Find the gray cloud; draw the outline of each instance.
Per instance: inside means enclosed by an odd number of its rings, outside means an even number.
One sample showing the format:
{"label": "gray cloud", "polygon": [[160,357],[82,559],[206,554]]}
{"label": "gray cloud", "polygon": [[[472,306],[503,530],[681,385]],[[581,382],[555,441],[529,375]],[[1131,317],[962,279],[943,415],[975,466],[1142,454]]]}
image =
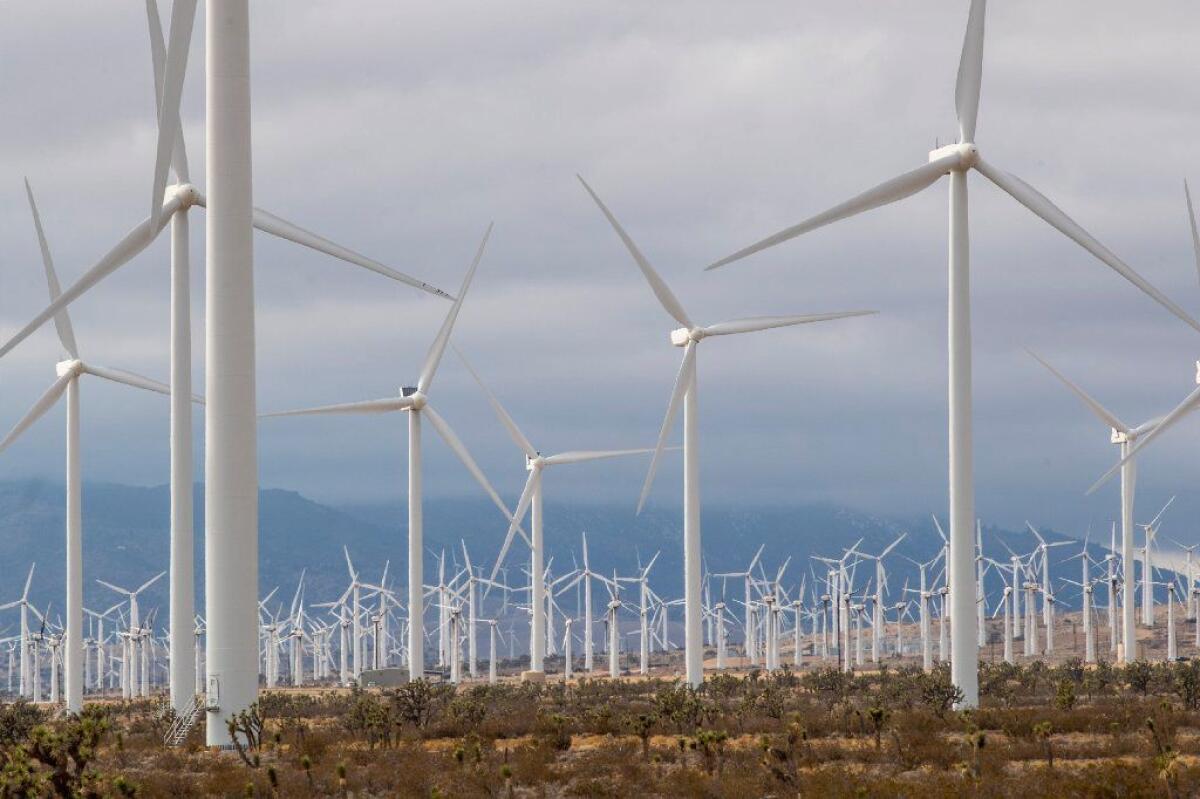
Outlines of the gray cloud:
{"label": "gray cloud", "polygon": [[[704,494],[715,501],[831,499],[878,511],[916,512],[945,506],[945,187],[812,234],[721,273],[701,275],[704,263],[922,161],[936,142],[954,138],[953,86],[965,12],[964,3],[522,3],[502,5],[258,1],[253,5],[256,203],[446,288],[455,288],[486,222],[498,227],[455,336],[534,440],[547,449],[647,445],[656,434],[680,355],[665,342],[670,323],[573,175],[585,173],[698,319],[869,307],[881,316],[706,343],[701,354]],[[1180,181],[1188,173],[1200,99],[1190,44],[1200,10],[1181,0],[1144,7],[1112,2],[1022,0],[990,8],[979,143],[989,159],[1032,182],[1189,310],[1200,311]],[[978,497],[981,514],[1006,525],[1031,517],[1072,529],[1116,513],[1113,487],[1087,500],[1081,491],[1113,461],[1105,431],[1021,350],[1031,345],[1133,422],[1168,408],[1193,387],[1194,335],[1113,273],[975,176],[971,179]],[[20,176],[33,178],[61,274],[68,282],[146,213],[155,126],[142,3],[88,4],[52,16],[42,3],[13,0],[0,9],[0,242],[6,264],[0,326],[11,331],[46,301]],[[414,378],[445,305],[261,235],[256,239],[260,402],[264,409],[383,396]],[[328,500],[390,498],[403,489],[403,419],[277,420],[261,428],[261,480]],[[166,243],[161,241],[71,310],[86,356],[154,375],[166,375]],[[166,403],[109,386],[87,386],[84,398],[85,473],[91,479],[152,483],[166,480]],[[435,399],[503,491],[514,496],[524,478],[519,459],[461,367],[447,361]],[[50,380],[58,346],[48,328],[5,358],[0,420],[15,420]],[[1145,508],[1194,480],[1194,421],[1144,459],[1140,487]],[[634,502],[643,466],[631,462],[556,474],[556,495]],[[0,475],[61,474],[61,417],[52,414],[0,460]],[[203,21],[194,40],[183,114],[193,172],[203,184]],[[428,492],[447,495],[473,490],[463,470],[431,439]],[[195,294],[202,298],[203,212],[194,215]],[[661,473],[656,502],[678,501],[678,464]],[[201,378],[204,320],[198,299],[195,348]]]}

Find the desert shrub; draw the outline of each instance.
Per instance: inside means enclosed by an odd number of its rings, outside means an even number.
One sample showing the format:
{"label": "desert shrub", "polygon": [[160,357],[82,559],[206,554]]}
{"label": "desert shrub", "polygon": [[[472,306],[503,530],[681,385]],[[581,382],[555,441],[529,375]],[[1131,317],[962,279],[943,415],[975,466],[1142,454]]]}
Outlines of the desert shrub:
{"label": "desert shrub", "polygon": [[33,704],[22,699],[0,706],[0,747],[5,748],[18,744],[26,740],[34,728],[44,721],[44,714]]}

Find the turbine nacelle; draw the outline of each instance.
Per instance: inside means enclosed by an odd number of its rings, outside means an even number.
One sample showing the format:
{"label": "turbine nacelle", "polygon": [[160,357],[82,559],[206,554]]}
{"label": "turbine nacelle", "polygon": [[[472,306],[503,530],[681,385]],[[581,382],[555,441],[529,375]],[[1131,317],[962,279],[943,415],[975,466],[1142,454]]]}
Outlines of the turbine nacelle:
{"label": "turbine nacelle", "polygon": [[1127,433],[1119,430],[1115,428],[1111,428],[1110,442],[1114,444],[1124,444],[1128,443],[1132,440],[1130,435]]}
{"label": "turbine nacelle", "polygon": [[706,335],[702,328],[679,328],[671,331],[670,336],[670,341],[673,346],[680,347],[685,347],[690,343],[698,342],[703,339]]}
{"label": "turbine nacelle", "polygon": [[966,171],[976,166],[980,159],[980,154],[976,145],[971,142],[965,142],[943,146],[930,152],[927,160],[931,163],[956,156],[958,162],[956,166],[952,165],[948,171]]}
{"label": "turbine nacelle", "polygon": [[167,186],[165,190],[163,202],[167,203],[174,199],[178,199],[180,203],[180,210],[185,210],[194,206],[206,207],[206,200],[197,187],[190,183],[184,183]]}
{"label": "turbine nacelle", "polygon": [[79,359],[69,359],[56,363],[56,376],[60,378],[71,376],[78,376],[84,372],[84,367],[83,362]]}
{"label": "turbine nacelle", "polygon": [[546,462],[540,451],[534,458],[526,454],[526,470],[532,472],[541,468],[546,464]]}
{"label": "turbine nacelle", "polygon": [[411,400],[411,409],[419,411],[427,406],[428,400],[427,396],[416,387],[405,386],[400,389],[401,396]]}

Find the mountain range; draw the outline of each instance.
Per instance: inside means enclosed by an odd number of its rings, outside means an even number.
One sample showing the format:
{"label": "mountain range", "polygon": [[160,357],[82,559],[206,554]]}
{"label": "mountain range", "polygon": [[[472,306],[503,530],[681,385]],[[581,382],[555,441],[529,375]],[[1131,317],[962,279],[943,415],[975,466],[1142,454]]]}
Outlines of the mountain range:
{"label": "mountain range", "polygon": [[[860,551],[877,554],[903,532],[907,535],[887,561],[892,599],[897,598],[905,583],[917,585],[916,569],[907,559],[930,560],[942,545],[931,518],[886,518],[831,505],[806,504],[791,506],[706,506],[702,520],[705,559],[709,572],[743,571],[761,544],[763,568],[772,576],[786,558],[792,557],[783,581],[793,587],[810,568],[809,555],[837,556],[861,538]],[[305,597],[309,603],[336,598],[349,581],[343,546],[366,582],[378,581],[387,562],[392,586],[404,584],[407,517],[402,503],[327,506],[288,490],[266,489],[260,493],[260,594],[279,586],[278,598],[288,605],[302,570],[306,573]],[[598,571],[628,576],[659,552],[650,580],[659,595],[669,598],[681,595],[682,573],[680,512],[670,508],[649,509],[637,517],[627,505],[545,504],[547,560],[558,575],[581,563],[581,533],[587,532],[591,565]],[[97,578],[132,589],[168,567],[168,487],[140,487],[107,483],[86,483],[83,490],[85,604],[102,610],[122,599],[96,582]],[[61,613],[64,569],[64,486],[45,480],[0,480],[0,603],[17,598],[31,563],[37,563],[30,599],[41,609],[49,603]],[[425,502],[426,583],[437,580],[436,553],[446,552],[448,576],[463,562],[463,542],[475,565],[491,570],[508,523],[485,498],[434,498]],[[984,553],[1006,563],[1008,554],[1001,543],[1022,554],[1038,545],[1031,532],[983,526]],[[198,608],[203,608],[203,488],[196,486],[196,551]],[[1065,561],[1079,549],[1070,545],[1052,550],[1052,576],[1079,579],[1078,561]],[[166,622],[166,579],[148,588],[141,603],[144,612],[160,608],[160,625]],[[518,538],[507,560],[507,578],[513,586],[526,581],[522,571],[525,546]],[[1064,589],[1060,597],[1071,606],[1077,604],[1078,589]],[[1047,540],[1075,540],[1051,530],[1042,530]],[[736,580],[726,586],[731,599],[742,592]],[[999,591],[1001,576],[989,576],[989,591]],[[874,570],[865,567],[855,584],[861,587]],[[1102,558],[1106,550],[1093,544],[1092,557]],[[0,615],[0,630],[16,622]]]}

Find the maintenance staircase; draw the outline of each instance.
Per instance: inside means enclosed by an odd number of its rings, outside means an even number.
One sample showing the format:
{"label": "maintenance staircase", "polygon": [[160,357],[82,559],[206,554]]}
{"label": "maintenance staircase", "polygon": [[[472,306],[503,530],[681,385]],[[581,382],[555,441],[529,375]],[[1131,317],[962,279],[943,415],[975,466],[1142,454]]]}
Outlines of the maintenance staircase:
{"label": "maintenance staircase", "polygon": [[164,743],[170,747],[178,747],[184,743],[204,712],[204,702],[202,697],[197,695],[190,706],[184,711],[175,717],[164,736]]}

